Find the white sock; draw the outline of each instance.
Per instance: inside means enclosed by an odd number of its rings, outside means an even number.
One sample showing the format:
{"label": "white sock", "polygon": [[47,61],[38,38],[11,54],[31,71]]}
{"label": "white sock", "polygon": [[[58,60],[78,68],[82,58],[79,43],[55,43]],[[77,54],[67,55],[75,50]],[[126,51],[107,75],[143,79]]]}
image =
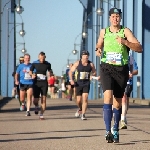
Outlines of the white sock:
{"label": "white sock", "polygon": [[123,103],[125,104],[122,104],[122,116],[126,116],[127,108],[127,103]]}
{"label": "white sock", "polygon": [[121,122],[122,120],[125,121],[126,120],[126,116],[121,116]]}

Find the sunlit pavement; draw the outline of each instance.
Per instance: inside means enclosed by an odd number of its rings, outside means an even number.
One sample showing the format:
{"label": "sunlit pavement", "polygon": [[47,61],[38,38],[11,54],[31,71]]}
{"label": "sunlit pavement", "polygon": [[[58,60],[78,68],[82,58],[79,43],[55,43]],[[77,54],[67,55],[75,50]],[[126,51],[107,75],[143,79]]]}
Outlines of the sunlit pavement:
{"label": "sunlit pavement", "polygon": [[66,99],[47,99],[47,109],[45,113],[45,120],[39,120],[38,116],[34,114],[34,106],[32,105],[31,113],[31,117],[26,117],[24,112],[19,112],[19,104],[17,100],[13,99],[1,108],[0,113],[0,150],[42,150],[105,150],[130,150],[134,149],[145,150],[150,150],[150,106],[142,106],[134,104],[131,104],[128,113],[128,130],[120,130],[120,143],[116,144],[110,143],[106,143],[104,136],[105,132],[104,128],[104,124],[102,114],[102,100],[93,100],[89,101],[89,107],[86,116],[88,120],[83,121],[79,118],[75,118],[74,115],[77,109],[76,105],[74,101],[70,101]]}

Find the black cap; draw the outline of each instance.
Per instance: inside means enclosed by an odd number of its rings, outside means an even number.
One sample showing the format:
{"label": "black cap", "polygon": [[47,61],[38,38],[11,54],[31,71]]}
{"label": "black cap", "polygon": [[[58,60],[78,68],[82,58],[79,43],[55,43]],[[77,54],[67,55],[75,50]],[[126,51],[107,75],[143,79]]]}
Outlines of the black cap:
{"label": "black cap", "polygon": [[39,55],[44,56],[45,56],[46,59],[46,57],[45,52],[41,51],[39,54]]}
{"label": "black cap", "polygon": [[81,56],[84,55],[88,55],[89,57],[89,52],[87,50],[83,50],[82,52],[81,50]]}
{"label": "black cap", "polygon": [[112,7],[109,11],[109,16],[111,16],[111,14],[115,14],[113,13],[118,14],[120,15],[122,13],[121,10],[122,9],[113,8]]}
{"label": "black cap", "polygon": [[42,51],[38,54],[41,55],[42,55],[42,56],[46,54]]}

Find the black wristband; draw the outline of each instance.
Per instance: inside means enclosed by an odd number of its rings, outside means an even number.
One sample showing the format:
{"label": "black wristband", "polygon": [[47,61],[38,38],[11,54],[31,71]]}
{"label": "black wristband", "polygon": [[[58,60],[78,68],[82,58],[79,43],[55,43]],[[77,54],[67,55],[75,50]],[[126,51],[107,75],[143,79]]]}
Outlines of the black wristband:
{"label": "black wristband", "polygon": [[97,48],[94,50],[97,51],[99,49]]}

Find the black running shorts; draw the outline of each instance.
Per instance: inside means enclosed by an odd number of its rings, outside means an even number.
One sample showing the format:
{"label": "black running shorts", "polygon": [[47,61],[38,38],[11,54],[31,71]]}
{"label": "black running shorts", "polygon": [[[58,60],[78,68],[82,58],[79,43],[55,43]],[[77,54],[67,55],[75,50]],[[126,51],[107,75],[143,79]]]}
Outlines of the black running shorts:
{"label": "black running shorts", "polygon": [[76,96],[82,96],[83,93],[89,93],[90,88],[90,84],[86,85],[76,85],[75,89],[76,87]]}
{"label": "black running shorts", "polygon": [[129,76],[129,69],[128,65],[120,66],[116,66],[105,63],[102,63],[100,66],[100,72],[101,82],[103,90],[104,93],[107,90],[113,90],[113,93],[114,97],[118,98],[122,98],[124,94],[125,88],[126,87]]}
{"label": "black running shorts", "polygon": [[133,85],[127,84],[126,88],[125,89],[125,94],[128,96],[126,97],[130,97],[130,95],[133,89]]}
{"label": "black running shorts", "polygon": [[41,96],[47,96],[48,86],[48,82],[46,81],[39,81],[38,83],[38,81],[34,84],[33,88],[33,92],[34,98],[39,98],[40,96],[41,93]]}
{"label": "black running shorts", "polygon": [[33,88],[33,85],[31,84],[20,84],[20,90],[22,91],[26,91],[30,88]]}

